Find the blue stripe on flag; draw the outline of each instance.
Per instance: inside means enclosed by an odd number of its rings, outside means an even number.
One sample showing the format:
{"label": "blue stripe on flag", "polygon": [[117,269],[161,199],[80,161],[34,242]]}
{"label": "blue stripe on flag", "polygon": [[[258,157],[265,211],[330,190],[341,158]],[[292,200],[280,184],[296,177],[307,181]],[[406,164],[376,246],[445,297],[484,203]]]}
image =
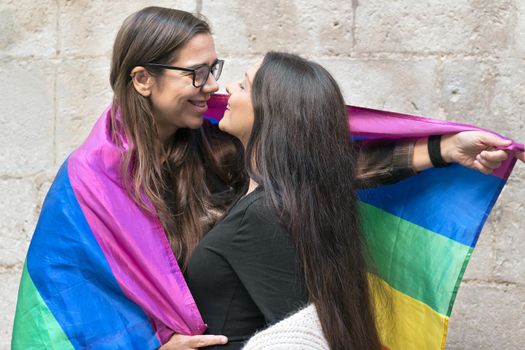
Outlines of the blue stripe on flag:
{"label": "blue stripe on flag", "polygon": [[82,212],[69,180],[66,160],[60,170],[45,200],[42,211],[27,257],[27,265],[29,273],[37,289],[75,348],[107,349],[126,348],[154,349],[160,346],[159,342],[147,317],[140,307],[126,297],[117,282],[104,255],[93,234]]}
{"label": "blue stripe on flag", "polygon": [[495,201],[505,184],[505,180],[455,164],[445,168],[433,168],[395,184],[372,189],[368,189],[359,191],[359,196],[362,201],[437,233],[469,246],[474,247],[480,232]]}

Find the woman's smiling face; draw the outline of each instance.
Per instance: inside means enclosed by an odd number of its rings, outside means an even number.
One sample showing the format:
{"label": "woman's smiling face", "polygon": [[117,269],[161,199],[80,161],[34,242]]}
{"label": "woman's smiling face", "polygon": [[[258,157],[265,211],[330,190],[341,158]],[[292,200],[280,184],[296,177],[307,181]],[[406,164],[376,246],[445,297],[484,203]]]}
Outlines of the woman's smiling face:
{"label": "woman's smiling face", "polygon": [[[203,121],[203,115],[207,109],[207,102],[211,94],[216,92],[219,86],[211,73],[205,85],[199,88],[193,86],[191,73],[173,70],[165,70],[162,74],[154,79],[150,92],[150,96],[155,118],[160,134],[171,135],[179,128],[199,128]],[[183,67],[191,67],[203,64],[211,65],[218,59],[211,34],[198,34],[187,43],[179,52],[175,61],[169,63],[169,65]]]}
{"label": "woman's smiling face", "polygon": [[260,65],[260,62],[250,68],[245,74],[244,79],[238,81],[230,84],[226,87],[229,97],[227,108],[222,119],[219,124],[219,129],[236,137],[245,145],[246,145],[250,137],[254,121],[254,112],[251,97],[251,91],[253,79]]}

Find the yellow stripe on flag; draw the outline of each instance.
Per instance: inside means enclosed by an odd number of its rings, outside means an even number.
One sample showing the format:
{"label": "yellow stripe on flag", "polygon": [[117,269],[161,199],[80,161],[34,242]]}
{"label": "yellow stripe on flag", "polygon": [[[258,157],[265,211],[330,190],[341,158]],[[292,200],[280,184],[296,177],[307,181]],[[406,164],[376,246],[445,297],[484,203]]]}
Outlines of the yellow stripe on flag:
{"label": "yellow stripe on flag", "polygon": [[444,349],[448,328],[448,317],[437,312],[424,303],[394,289],[383,280],[373,274],[369,274],[369,279],[374,302],[377,322],[382,344],[391,350],[423,350]]}

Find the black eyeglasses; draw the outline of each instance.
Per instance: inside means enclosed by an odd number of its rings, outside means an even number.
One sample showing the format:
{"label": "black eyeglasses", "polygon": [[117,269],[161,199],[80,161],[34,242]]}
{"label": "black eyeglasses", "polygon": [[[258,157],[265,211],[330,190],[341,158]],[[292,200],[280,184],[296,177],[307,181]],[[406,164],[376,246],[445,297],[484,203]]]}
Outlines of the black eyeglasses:
{"label": "black eyeglasses", "polygon": [[147,63],[142,66],[149,67],[155,67],[172,70],[178,70],[192,73],[192,77],[193,87],[199,88],[205,85],[208,79],[210,72],[214,77],[217,81],[220,77],[224,63],[224,60],[217,59],[211,66],[206,64],[202,64],[195,67],[194,68],[180,67],[173,66],[155,63]]}

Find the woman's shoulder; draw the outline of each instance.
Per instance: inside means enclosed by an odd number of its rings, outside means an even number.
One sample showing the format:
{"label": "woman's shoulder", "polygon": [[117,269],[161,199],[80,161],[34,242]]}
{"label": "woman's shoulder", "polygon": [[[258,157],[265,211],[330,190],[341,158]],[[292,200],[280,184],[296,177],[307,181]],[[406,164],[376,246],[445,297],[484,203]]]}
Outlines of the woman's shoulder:
{"label": "woman's shoulder", "polygon": [[250,219],[262,220],[271,223],[275,223],[279,221],[278,216],[275,210],[268,201],[262,188],[258,187],[252,192],[246,196],[245,213],[244,218],[245,220]]}
{"label": "woman's shoulder", "polygon": [[221,221],[214,226],[205,236],[201,243],[209,247],[213,246],[218,250],[229,256],[235,256],[266,247],[266,248],[276,252],[286,251],[288,254],[292,247],[290,239],[286,229],[280,222],[280,220],[274,209],[266,202],[264,195],[264,191],[257,189],[240,199],[230,210]]}
{"label": "woman's shoulder", "polygon": [[245,206],[242,220],[239,227],[239,234],[248,235],[256,234],[260,238],[271,235],[271,237],[275,237],[276,233],[288,237],[287,230],[283,225],[279,216],[275,208],[270,203],[265,196],[264,190],[258,187],[254,192],[249,194],[250,198],[246,198],[247,200]]}
{"label": "woman's shoulder", "polygon": [[260,188],[257,188],[238,200],[229,210],[220,223],[232,221],[237,221],[239,225],[256,222],[265,226],[279,222],[279,218],[275,211],[266,199],[264,191]]}
{"label": "woman's shoulder", "polygon": [[273,219],[269,218],[271,212],[262,213],[261,210],[264,206],[262,203],[264,202],[262,198],[263,194],[259,191],[255,191],[246,195],[237,201],[217,224],[207,233],[205,238],[209,238],[211,236],[216,236],[220,235],[223,239],[227,236],[234,237],[247,223],[249,224],[254,222],[254,220],[267,219],[270,223]]}
{"label": "woman's shoulder", "polygon": [[307,307],[295,313],[281,321],[256,334],[248,341],[242,350],[250,350],[271,349],[282,350],[287,349],[292,350],[304,349],[329,350],[329,347],[324,337],[315,306],[312,304]]}

